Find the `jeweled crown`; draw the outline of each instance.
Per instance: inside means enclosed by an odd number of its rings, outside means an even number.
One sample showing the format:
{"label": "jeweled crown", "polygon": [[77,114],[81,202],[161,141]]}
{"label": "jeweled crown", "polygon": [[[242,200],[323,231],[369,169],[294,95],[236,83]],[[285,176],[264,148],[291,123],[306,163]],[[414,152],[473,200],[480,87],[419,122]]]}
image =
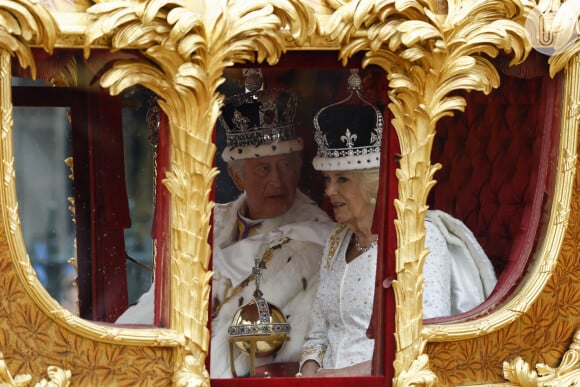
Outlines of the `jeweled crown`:
{"label": "jeweled crown", "polygon": [[314,137],[318,147],[317,154],[314,158],[313,163],[314,168],[318,170],[348,170],[369,169],[379,167],[383,127],[383,117],[379,109],[365,99],[361,92],[362,82],[357,70],[351,70],[351,74],[348,80],[349,95],[343,100],[324,107],[317,112],[313,120],[315,130]]}
{"label": "jeweled crown", "polygon": [[245,87],[248,93],[235,95],[226,99],[219,119],[226,132],[226,147],[222,154],[223,159],[227,162],[232,160],[261,157],[295,152],[303,149],[302,139],[296,137],[295,126],[295,117],[297,105],[297,99],[290,91],[282,89],[260,90],[261,84],[261,77],[256,69],[246,72]]}

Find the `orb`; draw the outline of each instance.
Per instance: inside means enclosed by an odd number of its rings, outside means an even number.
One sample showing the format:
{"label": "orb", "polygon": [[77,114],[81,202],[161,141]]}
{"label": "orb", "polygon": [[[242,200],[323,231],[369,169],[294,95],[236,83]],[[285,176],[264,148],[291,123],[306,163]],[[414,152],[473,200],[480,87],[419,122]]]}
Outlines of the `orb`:
{"label": "orb", "polygon": [[276,306],[268,302],[261,298],[256,298],[239,308],[234,315],[228,334],[238,348],[243,352],[249,354],[251,353],[252,341],[256,345],[255,356],[259,358],[271,356],[275,354],[289,338],[290,325],[281,310]]}

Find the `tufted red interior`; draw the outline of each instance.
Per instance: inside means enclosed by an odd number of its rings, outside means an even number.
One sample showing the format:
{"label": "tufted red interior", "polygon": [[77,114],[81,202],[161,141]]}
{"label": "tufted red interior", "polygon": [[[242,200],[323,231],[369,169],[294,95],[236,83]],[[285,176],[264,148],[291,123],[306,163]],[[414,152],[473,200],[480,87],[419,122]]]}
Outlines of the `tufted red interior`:
{"label": "tufted red interior", "polygon": [[[501,87],[488,96],[478,93],[464,93],[467,103],[466,111],[441,120],[438,124],[432,155],[432,163],[439,162],[444,166],[434,177],[438,182],[431,194],[430,203],[432,208],[441,209],[464,221],[473,232],[492,261],[498,277],[498,283],[490,299],[475,310],[453,318],[473,318],[490,306],[502,301],[521,278],[535,244],[551,161],[554,134],[558,132],[559,102],[559,82],[545,75],[527,79],[503,75]],[[441,322],[449,319],[432,319],[427,322]]]}

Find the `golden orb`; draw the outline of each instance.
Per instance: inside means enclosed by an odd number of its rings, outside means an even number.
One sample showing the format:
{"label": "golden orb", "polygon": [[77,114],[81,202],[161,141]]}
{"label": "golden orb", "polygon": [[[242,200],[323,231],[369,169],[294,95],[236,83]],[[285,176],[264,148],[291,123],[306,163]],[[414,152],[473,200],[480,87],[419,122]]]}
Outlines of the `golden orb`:
{"label": "golden orb", "polygon": [[256,298],[239,308],[232,319],[232,324],[228,330],[228,334],[237,347],[244,353],[251,354],[252,342],[255,346],[255,357],[260,358],[274,355],[289,338],[290,326],[281,310],[276,306],[266,301],[262,298]]}

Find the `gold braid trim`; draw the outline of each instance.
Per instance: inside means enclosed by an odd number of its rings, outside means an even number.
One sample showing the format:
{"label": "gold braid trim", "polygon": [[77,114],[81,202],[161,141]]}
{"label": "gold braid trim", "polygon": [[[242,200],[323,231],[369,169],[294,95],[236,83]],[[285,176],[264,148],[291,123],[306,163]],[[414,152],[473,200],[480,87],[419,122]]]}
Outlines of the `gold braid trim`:
{"label": "gold braid trim", "polygon": [[339,236],[343,232],[347,225],[343,224],[339,224],[338,228],[334,232],[329,239],[329,249],[328,254],[326,258],[326,268],[329,269],[337,249],[340,241]]}

